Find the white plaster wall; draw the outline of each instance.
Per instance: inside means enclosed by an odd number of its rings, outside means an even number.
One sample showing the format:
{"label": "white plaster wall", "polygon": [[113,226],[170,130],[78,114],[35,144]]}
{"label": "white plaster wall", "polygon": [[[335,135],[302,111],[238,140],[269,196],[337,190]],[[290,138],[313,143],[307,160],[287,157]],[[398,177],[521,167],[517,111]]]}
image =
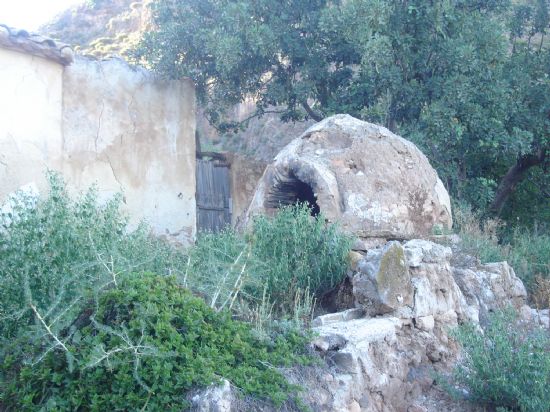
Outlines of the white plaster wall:
{"label": "white plaster wall", "polygon": [[26,185],[33,184],[40,190],[45,189],[44,171],[47,167],[59,169],[62,141],[62,80],[63,66],[47,59],[0,48],[0,204],[11,193]]}
{"label": "white plaster wall", "polygon": [[165,81],[157,79],[144,69],[132,69],[124,62],[117,59],[99,61],[77,58],[73,64],[65,68],[63,79],[63,172],[73,187],[84,188],[97,181],[101,195],[109,196],[116,192],[123,192],[126,209],[134,224],[144,218],[158,235],[166,235],[187,244],[194,239],[196,222],[195,193],[195,108],[194,86],[188,81]]}
{"label": "white plaster wall", "polygon": [[187,244],[194,239],[196,223],[195,192],[195,106],[194,86],[188,81],[169,81],[159,80],[143,69],[133,69],[121,60],[96,61],[77,57],[72,65],[64,67],[58,63],[41,58],[0,48],[0,205],[16,190],[33,182],[42,193],[46,188],[44,173],[47,168],[62,172],[71,189],[75,191],[84,190],[96,182],[101,197],[109,197],[118,191],[124,194],[124,206],[134,225],[144,219],[150,224],[157,235],[165,235]]}

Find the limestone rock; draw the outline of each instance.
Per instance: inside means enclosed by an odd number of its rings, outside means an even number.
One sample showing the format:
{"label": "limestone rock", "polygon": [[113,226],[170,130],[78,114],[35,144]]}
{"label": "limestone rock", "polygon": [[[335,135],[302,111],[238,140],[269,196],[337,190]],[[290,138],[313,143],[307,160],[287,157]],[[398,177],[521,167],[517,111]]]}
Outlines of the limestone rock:
{"label": "limestone rock", "polygon": [[[334,369],[329,381],[323,378],[328,385],[322,385],[329,393],[322,405],[317,405],[316,411],[348,411],[359,410],[365,412],[406,411],[433,387],[433,372],[448,364],[456,354],[456,347],[444,346],[444,341],[433,333],[412,328],[404,321],[392,316],[385,317],[366,318],[340,322],[314,328],[314,332],[318,335],[316,342],[332,349],[320,353]],[[440,402],[434,401],[434,407],[427,410],[431,412],[445,410]],[[346,341],[345,345],[330,345],[337,340]],[[316,387],[308,385],[309,389],[315,394]]]}
{"label": "limestone rock", "polygon": [[415,321],[415,326],[420,329],[429,332],[433,330],[434,329],[435,321],[433,316],[431,315],[427,315],[429,316],[424,316],[416,318]]}
{"label": "limestone rock", "polygon": [[344,229],[362,238],[408,239],[431,234],[435,227],[450,227],[452,223],[449,196],[437,174],[421,151],[412,143],[379,126],[358,120],[348,115],[334,115],[312,126],[306,132],[286,146],[264,172],[243,223],[249,222],[252,216],[261,213],[272,213],[281,205],[293,204],[297,201],[307,201],[330,221],[339,221]]}
{"label": "limestone rock", "polygon": [[384,314],[395,310],[400,307],[413,305],[413,288],[406,263],[404,250],[399,242],[390,242],[382,249],[370,250],[365,258],[358,263],[358,273],[352,278],[353,292],[357,305],[364,308],[369,315]]}
{"label": "limestone rock", "polygon": [[332,323],[342,322],[350,320],[357,319],[364,317],[365,313],[362,308],[355,308],[335,313],[331,313],[324,315],[316,317],[312,322],[312,326],[321,326],[326,325]]}
{"label": "limestone rock", "polygon": [[[474,260],[471,267],[452,267],[453,254],[450,248],[426,240],[414,239],[403,244],[393,241],[380,248],[368,250],[367,255],[357,262],[352,276],[353,293],[359,308],[365,310],[364,314],[352,310],[321,316],[314,321],[315,338],[313,346],[331,368],[330,379],[321,378],[312,384],[306,383],[311,398],[318,398],[322,395],[323,402],[316,404],[316,411],[354,411],[373,412],[414,411],[434,412],[442,410],[455,412],[479,410],[472,405],[453,400],[434,384],[434,373],[449,373],[459,356],[459,348],[448,333],[461,321],[475,322],[483,329],[483,318],[488,311],[512,305],[519,309],[524,319],[545,327],[550,323],[549,310],[536,311],[525,304],[525,288],[506,261],[482,265]],[[410,297],[399,304],[395,304],[397,294]],[[322,393],[316,397],[316,387],[322,387]]]}
{"label": "limestone rock", "polygon": [[485,317],[490,312],[511,305],[518,309],[525,305],[527,296],[526,290],[522,282],[515,274],[514,270],[509,266],[507,262],[498,262],[481,265],[477,267],[463,268],[453,268],[453,276],[463,293],[469,306],[478,308],[481,318]]}
{"label": "limestone rock", "polygon": [[229,381],[223,380],[222,384],[218,386],[212,386],[205,389],[194,395],[191,399],[192,406],[191,410],[195,412],[231,412],[232,410],[233,395]]}
{"label": "limestone rock", "polygon": [[452,249],[430,241],[419,239],[414,239],[404,243],[404,248],[407,259],[407,262],[410,267],[419,267],[422,262],[427,263],[446,263],[450,258],[452,254]]}

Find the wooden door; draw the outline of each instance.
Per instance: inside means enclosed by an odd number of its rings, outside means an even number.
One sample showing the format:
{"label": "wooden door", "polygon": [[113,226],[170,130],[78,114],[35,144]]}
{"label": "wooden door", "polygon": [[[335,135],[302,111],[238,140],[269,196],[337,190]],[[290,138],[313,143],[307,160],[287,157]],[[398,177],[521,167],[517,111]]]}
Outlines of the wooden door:
{"label": "wooden door", "polygon": [[206,231],[217,232],[231,224],[231,198],[229,176],[229,168],[227,164],[216,160],[209,160],[197,159],[197,168],[196,172],[197,184],[197,192],[196,196],[197,206],[197,227],[199,231]]}

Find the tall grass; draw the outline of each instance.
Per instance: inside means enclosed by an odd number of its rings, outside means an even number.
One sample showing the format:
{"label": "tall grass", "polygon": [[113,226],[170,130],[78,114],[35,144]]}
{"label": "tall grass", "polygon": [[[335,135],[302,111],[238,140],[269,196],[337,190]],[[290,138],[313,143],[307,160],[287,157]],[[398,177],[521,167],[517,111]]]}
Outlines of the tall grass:
{"label": "tall grass", "polygon": [[250,233],[242,235],[229,230],[217,234],[205,233],[199,236],[195,245],[189,250],[190,264],[186,282],[193,289],[201,292],[212,307],[219,309],[229,308],[238,309],[241,315],[256,318],[260,312],[278,317],[304,318],[313,310],[314,300],[328,291],[342,280],[347,271],[347,258],[352,240],[333,224],[326,224],[322,216],[312,217],[306,204],[282,207],[275,217],[259,216],[254,221]]}

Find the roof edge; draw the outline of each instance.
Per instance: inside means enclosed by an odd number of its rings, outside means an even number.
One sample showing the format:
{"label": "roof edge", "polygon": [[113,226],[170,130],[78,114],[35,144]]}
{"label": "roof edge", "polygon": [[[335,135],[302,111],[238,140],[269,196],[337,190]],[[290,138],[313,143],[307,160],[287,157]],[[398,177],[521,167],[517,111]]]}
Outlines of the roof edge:
{"label": "roof edge", "polygon": [[70,46],[64,43],[59,42],[47,37],[42,36],[38,34],[29,32],[25,30],[17,29],[0,23],[0,47],[24,53],[41,57],[52,60],[65,66],[70,65],[74,60],[74,52]]}

